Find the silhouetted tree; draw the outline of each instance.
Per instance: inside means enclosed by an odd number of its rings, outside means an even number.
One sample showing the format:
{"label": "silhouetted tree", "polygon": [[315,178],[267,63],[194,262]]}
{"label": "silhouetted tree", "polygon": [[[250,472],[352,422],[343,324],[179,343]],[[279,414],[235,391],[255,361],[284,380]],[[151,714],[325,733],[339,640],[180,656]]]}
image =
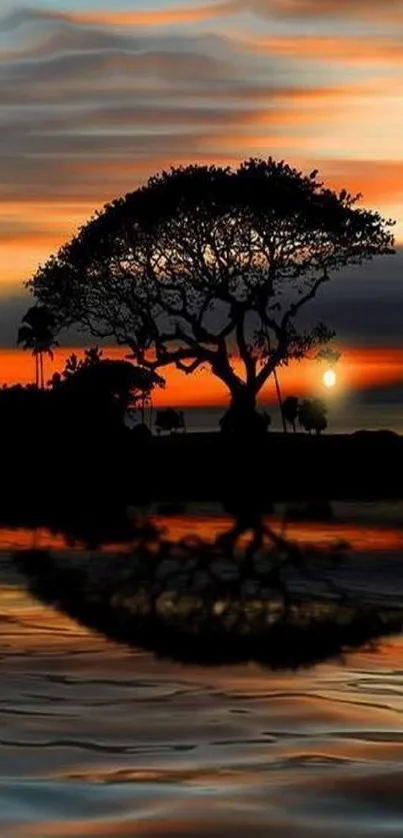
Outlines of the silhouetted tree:
{"label": "silhouetted tree", "polygon": [[79,359],[78,355],[74,352],[70,354],[66,361],[64,370],[63,370],[61,375],[63,379],[68,379],[71,375],[75,375],[80,370],[91,366],[98,363],[102,360],[103,353],[97,346],[84,350],[84,358]]}
{"label": "silhouetted tree", "polygon": [[312,400],[305,400],[301,405],[299,411],[299,423],[304,429],[310,433],[314,431],[318,434],[327,429],[327,407],[321,399],[314,399]]}
{"label": "silhouetted tree", "polygon": [[82,365],[78,356],[74,351],[68,357],[65,364],[65,367],[62,373],[62,377],[65,379],[69,378],[71,375],[75,375],[78,371]]}
{"label": "silhouetted tree", "polygon": [[54,389],[63,389],[81,396],[83,400],[113,399],[120,404],[124,412],[133,408],[143,407],[144,400],[150,398],[153,389],[157,386],[164,386],[164,379],[152,370],[138,366],[126,360],[118,360],[104,359],[102,350],[97,347],[84,350],[84,357],[80,359],[76,353],[72,353],[67,359],[63,371],[53,375],[50,383]]}
{"label": "silhouetted tree", "polygon": [[17,343],[23,345],[24,350],[30,350],[35,359],[35,383],[37,387],[44,389],[44,370],[43,357],[45,353],[53,360],[54,355],[53,348],[58,345],[54,334],[56,322],[54,315],[48,307],[44,305],[33,305],[26,313],[22,319],[22,324],[18,332]]}
{"label": "silhouetted tree", "polygon": [[300,405],[298,397],[293,396],[289,396],[283,401],[282,406],[282,410],[284,419],[292,426],[294,432],[296,432],[296,424],[298,417]]}
{"label": "silhouetted tree", "polygon": [[129,409],[136,409],[141,403],[145,395],[149,395],[155,386],[163,386],[164,381],[157,373],[151,370],[137,366],[126,360],[119,360],[103,359],[94,355],[87,351],[84,360],[78,363],[76,371],[72,373],[70,359],[68,359],[64,374],[63,389],[78,398],[79,402],[91,405],[95,413],[101,410],[113,409],[122,419]]}
{"label": "silhouetted tree", "polygon": [[[137,367],[130,361],[105,359],[94,363],[85,363],[74,373],[64,378],[59,374],[52,387],[41,389],[35,386],[0,389],[0,435],[7,442],[3,464],[8,499],[6,503],[26,503],[30,510],[62,507],[67,503],[71,514],[81,505],[94,507],[99,503],[116,507],[125,503],[132,493],[142,502],[154,475],[149,477],[149,454],[145,432],[133,435],[128,420],[131,410],[137,411],[144,392],[149,392],[162,381],[154,371]],[[56,470],[62,477],[59,482],[57,492],[49,492],[49,476]],[[26,480],[21,480],[21,474],[35,474],[35,491],[28,490]]]}
{"label": "silhouetted tree", "polygon": [[[84,226],[75,238],[39,269],[28,285],[41,303],[51,306],[62,328],[77,323],[97,337],[112,338],[129,347],[138,363],[153,369],[171,364],[188,374],[205,365],[227,386],[230,395],[232,415],[240,427],[253,427],[257,396],[277,367],[327,341],[331,333],[321,322],[306,330],[298,322],[299,314],[335,270],[393,252],[392,223],[376,213],[355,206],[359,197],[325,188],[315,172],[305,175],[285,163],[269,160],[249,159],[237,169],[193,165],[164,172],[150,179],[145,187],[112,202]],[[232,359],[236,352],[244,371],[235,370]]]}

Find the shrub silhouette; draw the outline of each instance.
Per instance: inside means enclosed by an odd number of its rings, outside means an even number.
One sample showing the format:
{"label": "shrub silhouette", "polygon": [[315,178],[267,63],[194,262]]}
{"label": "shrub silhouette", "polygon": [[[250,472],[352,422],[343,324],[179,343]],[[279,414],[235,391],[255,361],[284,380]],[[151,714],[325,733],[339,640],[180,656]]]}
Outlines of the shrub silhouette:
{"label": "shrub silhouette", "polygon": [[305,400],[299,408],[298,417],[300,425],[310,434],[314,431],[318,434],[327,429],[327,407],[321,399],[314,399],[312,400]]}

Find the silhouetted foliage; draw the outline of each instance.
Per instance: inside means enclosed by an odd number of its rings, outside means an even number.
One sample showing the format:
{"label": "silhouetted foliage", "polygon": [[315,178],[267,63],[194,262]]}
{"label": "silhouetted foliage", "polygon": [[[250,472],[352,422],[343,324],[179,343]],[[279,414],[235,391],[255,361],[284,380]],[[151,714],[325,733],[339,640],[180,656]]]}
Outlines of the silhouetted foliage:
{"label": "silhouetted foliage", "polygon": [[164,431],[169,433],[186,430],[184,414],[182,410],[176,410],[171,407],[156,411],[155,427],[158,433],[164,432]]}
{"label": "silhouetted foliage", "polygon": [[63,392],[77,399],[81,405],[85,403],[94,412],[116,410],[122,422],[129,408],[134,409],[149,395],[155,386],[162,386],[164,382],[155,372],[134,365],[130,361],[103,359],[99,357],[95,359],[87,355],[83,362],[79,363],[74,373],[71,372],[71,358],[67,363],[64,379],[61,385]]}
{"label": "silhouetted foliage", "polygon": [[44,388],[44,370],[43,357],[46,353],[53,361],[53,348],[58,345],[55,336],[55,332],[56,322],[55,317],[51,310],[45,305],[35,305],[30,307],[22,319],[22,324],[18,331],[17,343],[23,345],[24,350],[30,350],[35,359],[35,383],[37,387]]}
{"label": "silhouetted foliage", "polygon": [[296,423],[299,415],[300,403],[298,398],[294,396],[288,396],[282,403],[282,411],[284,418],[292,427],[294,432],[296,432]]}
{"label": "silhouetted foliage", "polygon": [[[205,365],[224,382],[231,396],[232,423],[251,431],[257,395],[278,365],[287,364],[290,358],[300,358],[329,339],[331,332],[320,322],[306,331],[299,323],[299,314],[335,270],[393,252],[392,222],[384,220],[378,213],[356,207],[358,198],[344,190],[338,194],[322,185],[316,171],[305,175],[285,163],[268,160],[248,159],[236,171],[215,166],[191,166],[171,170],[151,178],[146,186],[107,205],[73,239],[43,265],[28,284],[40,302],[50,306],[62,328],[77,324],[97,337],[112,338],[129,347],[138,363],[155,368],[171,364],[188,374]],[[244,372],[238,375],[230,360],[235,349],[242,363]]]}
{"label": "silhouetted foliage", "polygon": [[298,417],[300,425],[310,434],[313,430],[318,434],[327,429],[327,407],[322,400],[317,399],[303,401],[299,409]]}
{"label": "silhouetted foliage", "polygon": [[62,374],[53,377],[51,387],[46,389],[19,386],[0,389],[0,434],[12,453],[6,479],[7,492],[19,483],[20,495],[24,490],[23,472],[28,474],[38,488],[38,495],[46,503],[50,482],[54,480],[53,493],[65,496],[69,491],[81,499],[86,490],[114,494],[117,499],[123,497],[134,478],[136,464],[143,470],[147,452],[131,433],[127,423],[128,414],[141,408],[142,400],[164,381],[154,371],[139,367],[128,361],[104,359],[98,354],[88,351],[82,362],[71,355]]}
{"label": "silhouetted foliage", "polygon": [[330,346],[327,346],[320,349],[316,356],[316,360],[324,362],[332,366],[336,364],[340,360],[341,352],[334,347]]}
{"label": "silhouetted foliage", "polygon": [[97,346],[84,350],[84,357],[80,359],[76,353],[74,352],[67,358],[65,367],[61,374],[61,379],[67,379],[84,368],[92,367],[94,364],[98,364],[103,358],[103,352]]}

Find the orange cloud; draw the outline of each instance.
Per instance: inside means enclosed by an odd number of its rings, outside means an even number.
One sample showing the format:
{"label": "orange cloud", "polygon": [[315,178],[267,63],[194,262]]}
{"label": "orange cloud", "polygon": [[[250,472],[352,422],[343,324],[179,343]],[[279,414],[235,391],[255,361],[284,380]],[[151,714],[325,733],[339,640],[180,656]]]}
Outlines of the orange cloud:
{"label": "orange cloud", "polygon": [[[321,35],[305,25],[306,37],[291,19],[300,15],[355,14],[362,11],[364,0],[221,0],[188,4],[178,0],[176,5],[131,11],[116,10],[69,13],[26,11],[19,13],[19,23],[0,64],[11,78],[0,94],[5,114],[4,142],[6,150],[0,165],[3,201],[0,207],[0,285],[22,282],[106,201],[132,190],[159,169],[190,162],[235,164],[245,156],[272,154],[302,168],[320,167],[324,180],[363,193],[365,201],[384,211],[394,201],[400,214],[403,191],[403,163],[398,159],[401,130],[399,76],[393,68],[401,68],[403,49],[392,27],[382,35],[339,34],[321,24]],[[262,26],[248,32],[240,30],[241,13],[291,17],[281,24],[281,36]],[[398,4],[365,2],[366,10],[393,12]],[[26,22],[36,37],[20,38]],[[51,22],[52,37],[46,37],[43,21]],[[378,155],[390,158],[386,163],[370,163]],[[225,30],[217,21],[228,16]],[[165,30],[175,24],[175,33]],[[200,25],[211,20],[212,27]]]}
{"label": "orange cloud", "polygon": [[233,0],[239,11],[246,8],[263,17],[268,17],[274,14],[287,18],[360,18],[364,16],[367,21],[395,21],[401,19],[401,0],[357,0],[273,0],[269,3],[265,0]]}
{"label": "orange cloud", "polygon": [[263,18],[283,17],[288,18],[360,18],[364,13],[367,20],[376,23],[381,18],[383,22],[394,23],[402,19],[401,0],[384,0],[382,4],[377,0],[273,0],[269,3],[265,0],[217,0],[213,2],[196,5],[192,7],[182,4],[167,9],[163,8],[148,10],[123,11],[123,10],[105,12],[101,10],[70,15],[68,17],[80,23],[147,27],[192,24],[250,13]]}
{"label": "orange cloud", "polygon": [[119,11],[108,11],[98,10],[94,12],[84,12],[68,16],[68,18],[83,24],[94,24],[99,25],[151,27],[192,24],[230,15],[236,7],[235,2],[221,2],[216,2],[191,6],[183,4],[169,8],[163,8],[147,10]]}
{"label": "orange cloud", "polygon": [[370,160],[348,160],[344,159],[337,161],[324,161],[323,174],[327,183],[336,190],[347,188],[352,194],[359,193],[363,194],[363,204],[375,206],[391,202],[403,197],[403,160],[397,160],[376,161]]}
{"label": "orange cloud", "polygon": [[372,36],[330,35],[295,35],[276,37],[262,37],[252,31],[247,39],[244,35],[239,35],[239,45],[251,50],[257,50],[264,54],[276,55],[289,58],[293,60],[300,59],[315,61],[346,63],[360,67],[367,62],[372,67],[374,63],[389,64],[403,61],[403,45],[392,32],[389,37]]}

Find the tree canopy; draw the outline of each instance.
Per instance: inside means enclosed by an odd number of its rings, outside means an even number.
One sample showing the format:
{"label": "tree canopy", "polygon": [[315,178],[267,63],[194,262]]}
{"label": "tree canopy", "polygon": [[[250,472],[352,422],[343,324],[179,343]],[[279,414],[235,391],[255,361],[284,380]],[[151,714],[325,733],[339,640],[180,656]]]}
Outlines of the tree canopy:
{"label": "tree canopy", "polygon": [[146,185],[107,205],[88,222],[68,244],[42,266],[28,284],[39,301],[51,309],[62,328],[75,324],[98,338],[112,339],[129,347],[136,362],[153,369],[171,364],[189,374],[205,364],[228,386],[233,404],[242,401],[253,407],[257,395],[275,368],[324,344],[332,334],[322,323],[313,323],[308,329],[300,324],[300,313],[334,272],[347,265],[360,264],[376,256],[393,252],[392,222],[356,205],[360,197],[343,190],[339,194],[323,185],[316,170],[306,175],[284,163],[269,160],[249,159],[235,169],[196,165],[173,169],[152,177]]}
{"label": "tree canopy", "polygon": [[107,412],[116,414],[118,422],[122,422],[127,411],[137,409],[150,396],[155,387],[163,387],[165,382],[155,371],[135,365],[126,360],[114,360],[102,357],[102,351],[95,347],[85,351],[84,358],[80,360],[74,352],[68,358],[63,372],[54,374],[51,381],[54,390],[64,397],[89,411],[91,417],[98,416],[98,423]]}

